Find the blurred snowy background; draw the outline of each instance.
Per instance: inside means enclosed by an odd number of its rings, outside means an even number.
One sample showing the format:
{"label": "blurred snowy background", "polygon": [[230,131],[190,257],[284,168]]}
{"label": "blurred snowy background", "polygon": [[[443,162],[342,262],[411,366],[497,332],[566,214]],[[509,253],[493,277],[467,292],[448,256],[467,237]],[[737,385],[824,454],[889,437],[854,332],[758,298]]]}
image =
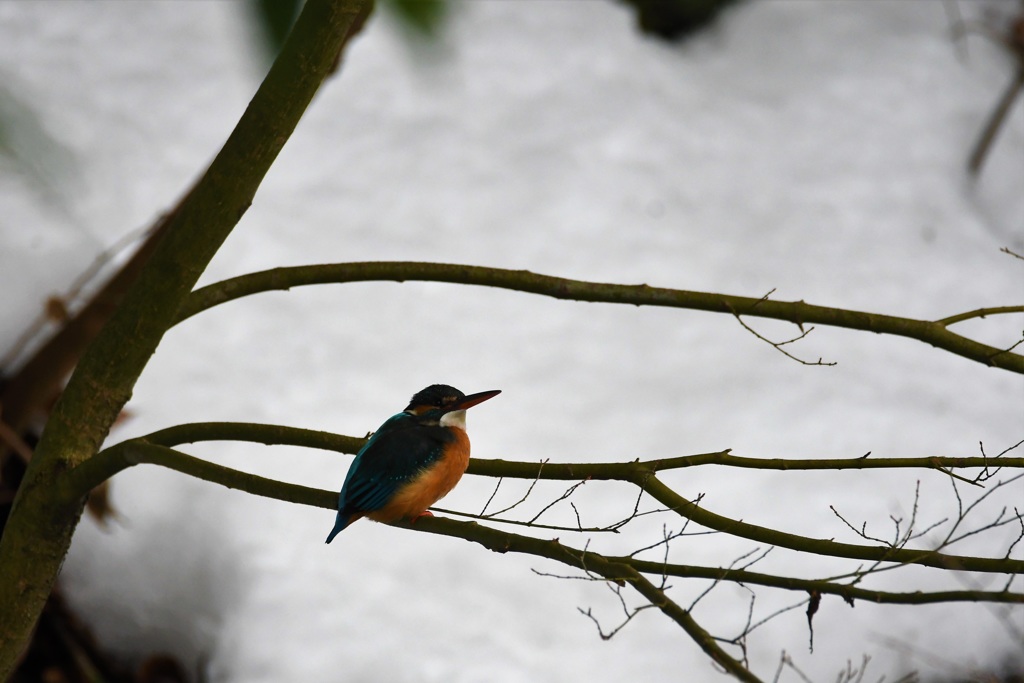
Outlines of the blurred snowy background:
{"label": "blurred snowy background", "polygon": [[[1024,250],[1024,105],[1018,102],[976,181],[964,171],[971,145],[1015,67],[1004,49],[979,37],[955,44],[947,5],[939,2],[748,2],[729,9],[711,29],[677,45],[640,35],[627,6],[609,2],[480,2],[458,2],[432,47],[410,39],[386,13],[377,13],[315,101],[203,282],[279,265],[366,260],[429,260],[517,268],[577,278],[774,297],[928,319],[988,306],[1020,304],[1024,290],[1022,263],[999,249]],[[475,457],[565,461],[617,461],[722,450],[759,457],[953,456],[997,453],[1024,437],[1024,381],[913,341],[821,328],[791,349],[802,358],[837,362],[835,367],[803,367],[759,341],[727,315],[562,302],[509,292],[444,285],[379,283],[308,288],[253,297],[198,316],[170,332],[138,385],[117,440],[187,421],[254,420],[363,436],[430,382],[505,393],[470,414]],[[84,519],[61,576],[67,595],[105,644],[128,661],[168,650],[209,681],[710,681],[722,679],[694,644],[662,615],[647,610],[607,643],[576,607],[590,608],[609,629],[621,616],[616,600],[602,585],[537,576],[563,569],[536,559],[495,555],[465,542],[360,522],[326,547],[333,513],[252,497],[151,466],[116,476],[111,497],[119,516],[106,530]],[[0,351],[7,350],[50,294],[62,291],[109,245],[167,210],[216,153],[263,76],[247,8],[239,3],[0,3],[0,86],[21,104],[23,150],[0,157]],[[808,653],[804,610],[789,611],[751,635],[753,669],[770,678],[784,650],[812,680],[832,680],[846,662],[872,656],[866,680],[993,666],[1019,649],[1024,612],[972,607],[883,607],[826,598],[815,622],[815,652]],[[922,520],[937,521],[955,504],[947,477],[898,472],[756,473],[703,468],[666,477],[679,491],[719,513],[798,533],[858,543],[828,507],[882,535],[909,509],[920,477]],[[340,486],[350,459],[339,455],[219,443],[185,451],[266,476],[334,490]],[[742,629],[750,595],[740,587],[721,586],[696,608],[696,619],[727,637]],[[693,537],[674,543],[673,561],[722,566],[756,545]],[[629,487],[595,483],[583,487],[577,504],[597,521],[616,519],[633,508]],[[773,553],[757,570],[818,577],[848,565]],[[984,342],[1009,346],[1020,336],[1021,319],[1004,315],[962,326]],[[468,477],[443,505],[478,512],[495,483]],[[656,541],[664,519],[648,525],[640,538],[593,541],[612,553]],[[1002,554],[1014,531],[1004,529],[956,551]],[[1015,11],[1017,2],[959,3],[969,20]],[[895,573],[872,585],[895,591],[935,587],[928,571],[908,585]],[[759,590],[755,619],[801,599]],[[677,580],[673,595],[687,605],[707,584]],[[767,336],[793,336],[789,325],[748,321]],[[1019,483],[992,505],[1021,504]],[[498,497],[514,502],[523,488],[510,482]],[[563,486],[540,490],[538,504],[557,496]]]}

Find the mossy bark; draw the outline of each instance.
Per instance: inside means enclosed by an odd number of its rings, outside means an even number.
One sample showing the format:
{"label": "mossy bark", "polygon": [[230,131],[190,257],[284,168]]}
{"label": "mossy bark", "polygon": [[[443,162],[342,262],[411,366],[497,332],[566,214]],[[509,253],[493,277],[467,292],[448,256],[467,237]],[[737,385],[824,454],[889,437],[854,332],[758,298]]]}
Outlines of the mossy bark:
{"label": "mossy bark", "polygon": [[226,143],[175,218],[139,278],[115,314],[83,356],[47,424],[18,493],[0,543],[0,680],[6,680],[15,666],[56,579],[88,493],[63,484],[65,474],[96,454],[121,410],[130,397],[136,381],[204,269],[249,206],[261,182],[322,82],[334,69],[346,40],[368,15],[370,0],[309,0],[282,51]]}

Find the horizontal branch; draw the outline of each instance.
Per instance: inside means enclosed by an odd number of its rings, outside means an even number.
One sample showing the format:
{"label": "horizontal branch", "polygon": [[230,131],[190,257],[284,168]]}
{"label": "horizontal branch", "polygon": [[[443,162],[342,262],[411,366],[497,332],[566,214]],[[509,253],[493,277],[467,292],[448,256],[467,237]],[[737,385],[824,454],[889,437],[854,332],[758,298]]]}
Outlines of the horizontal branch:
{"label": "horizontal branch", "polygon": [[[986,345],[953,332],[947,327],[959,317],[951,316],[938,321],[928,321],[808,304],[802,301],[791,302],[667,288],[591,282],[537,274],[527,271],[452,264],[405,262],[361,262],[276,268],[232,278],[198,289],[189,296],[178,315],[179,322],[219,304],[257,293],[310,285],[367,281],[429,281],[493,287],[569,300],[680,308],[782,320],[802,326],[808,323],[860,330],[911,338],[983,364],[1024,374],[1024,355]],[[1005,312],[1011,306],[992,311]],[[975,317],[975,312],[961,315]]]}
{"label": "horizontal branch", "polygon": [[955,602],[983,602],[1024,604],[1024,593],[1012,593],[1007,590],[995,591],[972,590],[896,592],[873,590],[827,580],[795,578],[762,573],[741,569],[730,569],[690,565],[683,565],[625,557],[608,557],[612,561],[626,564],[645,574],[673,576],[683,578],[696,578],[770,587],[793,591],[810,592],[838,595],[847,601],[858,600],[879,604],[929,604]]}
{"label": "horizontal branch", "polygon": [[[549,558],[580,569],[596,573],[611,581],[628,582],[683,628],[708,655],[742,681],[758,681],[742,664],[728,655],[709,634],[700,627],[693,618],[633,569],[594,553],[574,549],[563,545],[557,540],[546,540],[511,534],[477,524],[438,518],[424,518],[416,523],[416,530],[459,537],[476,542],[498,552],[519,552]],[[110,448],[67,474],[66,485],[72,487],[91,486],[97,476],[108,476],[136,464],[147,463],[159,465],[231,488],[288,502],[332,509],[336,506],[337,493],[276,481],[210,463],[163,446],[139,440],[129,440]],[[398,522],[395,526],[412,528],[409,522]],[[94,465],[101,454],[102,464]]]}
{"label": "horizontal branch", "polygon": [[[155,444],[143,439],[129,440],[107,449],[65,474],[62,480],[67,496],[81,495],[126,467],[143,462],[164,465],[229,487],[278,498],[273,492],[291,490],[275,488],[286,484],[229,469],[175,451],[168,446],[181,439],[192,442],[230,435],[234,438],[270,443],[286,441],[292,444],[346,451],[357,444],[360,440],[309,430],[242,423],[200,423],[174,427],[154,433],[153,438],[168,445]],[[928,566],[944,569],[998,573],[1024,573],[1024,561],[1007,558],[985,558],[951,555],[928,550],[859,545],[806,537],[755,525],[716,514],[679,495],[655,477],[655,470],[645,468],[642,462],[609,464],[593,463],[580,466],[584,471],[575,470],[573,478],[600,478],[620,480],[634,484],[676,513],[705,527],[740,537],[798,551],[843,558]],[[566,466],[501,461],[519,471],[530,467],[530,478],[558,478],[551,473]],[[308,488],[320,495],[325,507],[334,507],[337,496]]]}
{"label": "horizontal branch", "polygon": [[994,307],[982,308],[966,312],[951,316],[935,321],[938,324],[946,326],[976,318],[985,318],[989,316],[1019,313],[1024,313],[1024,306],[1005,306],[1001,307]]}
{"label": "horizontal branch", "polygon": [[[1024,594],[1005,591],[944,591],[899,593],[873,590],[830,581],[786,577],[738,569],[671,564],[628,557],[609,557],[563,544],[558,539],[548,540],[514,534],[476,523],[435,517],[419,519],[413,524],[401,522],[394,526],[461,538],[478,543],[494,551],[523,553],[545,558],[598,574],[609,580],[628,582],[683,627],[715,660],[735,673],[724,651],[708,651],[708,644],[715,642],[685,611],[667,599],[662,591],[643,579],[642,574],[714,580],[800,591],[838,595],[848,602],[855,599],[875,603],[902,604],[923,604],[953,602],[984,602],[1024,604]],[[112,447],[66,474],[65,485],[80,490],[87,490],[106,477],[136,464],[146,463],[155,464],[230,488],[282,501],[334,510],[337,499],[337,493],[272,480],[210,463],[161,445],[133,439]],[[170,434],[195,439],[199,433],[229,427],[251,434],[242,428],[256,425],[206,423],[202,425],[185,425],[155,433],[170,441]],[[337,435],[284,428],[277,436],[288,435],[299,446],[311,435],[333,437]],[[334,445],[343,446],[350,437],[339,437]]]}
{"label": "horizontal branch", "polygon": [[639,473],[665,471],[707,465],[711,465],[766,470],[799,471],[893,469],[933,469],[948,475],[949,469],[1006,468],[1024,468],[1024,457],[964,457],[932,456],[928,457],[787,459],[781,458],[753,458],[733,455],[727,451],[621,463],[546,463],[485,459],[472,459],[468,473],[484,476],[529,479],[538,478],[560,480],[595,479],[630,480]]}
{"label": "horizontal branch", "polygon": [[[861,469],[931,469],[938,470],[980,468],[1024,468],[1024,457],[959,457],[943,456],[876,458],[872,457],[799,459],[771,458],[756,458],[732,455],[728,450],[715,452],[620,463],[550,463],[488,459],[472,459],[467,473],[482,476],[530,479],[573,480],[589,479],[616,480],[630,480],[638,474],[707,465],[783,471]],[[236,441],[260,443],[266,445],[290,445],[355,455],[366,442],[366,438],[340,435],[328,432],[268,424],[233,422],[205,422],[178,425],[155,432],[140,438],[151,443],[172,447],[183,444],[213,441]]]}

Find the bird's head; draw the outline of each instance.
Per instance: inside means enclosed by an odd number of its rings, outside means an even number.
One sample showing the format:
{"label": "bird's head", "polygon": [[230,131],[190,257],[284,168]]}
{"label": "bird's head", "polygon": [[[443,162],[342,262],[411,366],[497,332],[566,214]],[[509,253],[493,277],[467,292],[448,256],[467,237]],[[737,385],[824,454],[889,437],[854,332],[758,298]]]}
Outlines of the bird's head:
{"label": "bird's head", "polygon": [[447,427],[458,427],[465,430],[465,410],[499,394],[501,390],[491,390],[467,395],[451,386],[436,383],[414,394],[404,412],[416,415],[420,422],[427,424],[437,424]]}

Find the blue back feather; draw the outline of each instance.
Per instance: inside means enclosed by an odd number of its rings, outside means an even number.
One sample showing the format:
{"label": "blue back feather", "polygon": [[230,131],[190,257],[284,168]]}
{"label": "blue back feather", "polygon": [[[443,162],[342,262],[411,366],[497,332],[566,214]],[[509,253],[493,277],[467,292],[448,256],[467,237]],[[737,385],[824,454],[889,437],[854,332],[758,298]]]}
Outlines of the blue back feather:
{"label": "blue back feather", "polygon": [[423,417],[404,412],[390,417],[371,437],[354,459],[340,493],[336,525],[327,539],[328,544],[346,526],[353,515],[369,513],[384,508],[401,487],[412,480],[442,457],[444,444],[451,439],[446,429],[435,425],[422,424]]}

